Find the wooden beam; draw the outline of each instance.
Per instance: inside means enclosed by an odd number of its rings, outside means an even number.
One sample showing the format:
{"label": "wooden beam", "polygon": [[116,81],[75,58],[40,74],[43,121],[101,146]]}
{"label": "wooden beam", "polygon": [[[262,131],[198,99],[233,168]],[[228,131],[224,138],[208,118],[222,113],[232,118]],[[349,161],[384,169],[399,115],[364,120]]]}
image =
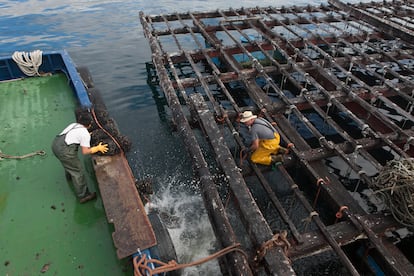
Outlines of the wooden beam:
{"label": "wooden beam", "polygon": [[156,238],[142,202],[135,185],[135,180],[124,154],[119,154],[112,156],[94,156],[92,159],[97,180],[108,221],[113,224],[115,230],[112,235],[115,247],[117,248],[117,254],[119,259],[125,258],[134,254],[139,250],[143,250],[151,247],[157,244]]}
{"label": "wooden beam", "polygon": [[[216,123],[213,115],[210,111],[203,98],[200,94],[192,94],[190,97],[192,106],[197,113],[197,117],[211,144],[214,150],[216,158],[227,177],[229,184],[238,207],[241,213],[242,219],[252,240],[254,241],[256,247],[259,248],[264,243],[272,238],[273,234],[269,226],[266,222],[249,190],[233,158],[231,153],[226,144]],[[271,247],[268,251],[264,258],[268,270],[274,275],[294,275],[294,271],[290,265],[288,260],[281,247]]]}
{"label": "wooden beam", "polygon": [[[289,249],[288,256],[293,260],[314,255],[319,254],[328,250],[331,250],[331,248],[320,231],[313,231],[313,232],[302,233],[303,242],[302,244],[294,245]],[[361,239],[367,239],[366,235],[360,231],[349,221],[342,221],[326,227],[330,234],[337,242],[340,246],[346,245]],[[399,229],[400,225],[390,216],[376,215],[366,215],[364,219],[369,227],[376,233],[380,235],[387,231]]]}

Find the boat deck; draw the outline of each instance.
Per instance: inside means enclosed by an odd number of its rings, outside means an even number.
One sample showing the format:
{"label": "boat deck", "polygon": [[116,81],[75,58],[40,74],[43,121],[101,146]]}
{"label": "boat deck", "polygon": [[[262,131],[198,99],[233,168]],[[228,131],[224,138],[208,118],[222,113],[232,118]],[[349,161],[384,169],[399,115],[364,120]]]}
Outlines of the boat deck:
{"label": "boat deck", "polygon": [[[336,0],[329,0],[330,5],[250,8],[154,15],[140,14],[141,23],[152,52],[152,64],[148,66],[149,82],[161,87],[171,111],[171,119],[175,124],[191,157],[213,228],[222,248],[241,241],[248,258],[235,254],[226,257],[226,269],[237,275],[252,275],[258,272],[245,269],[251,259],[260,259],[258,267],[272,275],[294,275],[296,270],[305,275],[301,260],[327,251],[334,252],[334,259],[320,258],[322,262],[331,263],[336,262],[352,275],[373,273],[378,266],[387,275],[414,275],[413,257],[411,253],[400,249],[386,237],[390,229],[400,230],[410,223],[397,216],[397,210],[378,207],[375,203],[381,202],[373,192],[379,174],[390,160],[410,160],[414,153],[412,143],[414,132],[413,99],[414,79],[413,1],[388,1],[349,5]],[[246,148],[238,132],[237,115],[246,110],[251,110],[273,123],[285,144],[293,143],[289,161],[273,169],[245,162],[241,164],[239,156]],[[239,226],[230,219],[235,216],[243,223],[244,234],[240,235]],[[375,258],[377,267],[372,266],[370,258]],[[372,215],[380,216],[378,221]],[[221,171],[220,177],[214,174]]]}
{"label": "boat deck", "polygon": [[[19,159],[0,158],[0,237],[1,275],[38,275],[42,272],[57,275],[132,275],[132,265],[126,260],[119,260],[116,255],[111,235],[114,227],[107,222],[103,205],[99,195],[97,200],[82,205],[77,202],[75,195],[65,177],[63,169],[51,150],[51,141],[66,125],[74,120],[74,110],[77,103],[65,75],[59,74],[54,76],[29,78],[18,80],[0,82],[0,115],[1,121],[0,138],[0,149],[4,155],[20,156],[43,150],[45,154]],[[99,192],[90,159],[85,158],[84,162],[88,175],[88,182],[90,189]]]}

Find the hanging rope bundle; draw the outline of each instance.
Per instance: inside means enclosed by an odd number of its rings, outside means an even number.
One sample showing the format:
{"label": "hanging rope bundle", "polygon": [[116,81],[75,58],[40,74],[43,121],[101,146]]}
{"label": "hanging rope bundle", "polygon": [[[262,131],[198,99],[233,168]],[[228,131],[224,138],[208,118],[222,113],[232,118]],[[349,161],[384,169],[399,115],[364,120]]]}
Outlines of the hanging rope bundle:
{"label": "hanging rope bundle", "polygon": [[409,159],[393,160],[389,161],[382,169],[379,174],[374,180],[369,188],[372,188],[376,194],[380,194],[389,208],[396,220],[408,227],[414,227],[414,158],[407,158]]}
{"label": "hanging rope bundle", "polygon": [[29,76],[40,76],[39,72],[38,70],[42,63],[42,51],[38,50],[33,51],[29,53],[25,52],[19,52],[17,51],[13,53],[12,58],[17,64],[22,72],[26,75]]}

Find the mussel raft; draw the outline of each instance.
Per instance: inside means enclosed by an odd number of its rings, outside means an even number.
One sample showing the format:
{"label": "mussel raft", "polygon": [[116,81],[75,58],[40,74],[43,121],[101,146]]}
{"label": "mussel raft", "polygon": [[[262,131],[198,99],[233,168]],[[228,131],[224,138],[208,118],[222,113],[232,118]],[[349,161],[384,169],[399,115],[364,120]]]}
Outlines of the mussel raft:
{"label": "mussel raft", "polygon": [[[148,80],[155,93],[162,89],[172,119],[191,157],[209,217],[220,248],[239,243],[245,254],[234,252],[219,260],[224,274],[241,275],[275,275],[314,274],[303,264],[313,258],[322,266],[337,267],[336,274],[367,275],[414,275],[412,247],[413,211],[413,166],[414,48],[414,1],[387,1],[351,4],[330,0],[328,4],[317,6],[263,7],[154,15],[140,14],[141,23],[152,52],[152,62],[148,64]],[[245,148],[238,133],[235,117],[245,110],[251,110],[274,123],[284,143],[294,143],[290,155],[291,161],[273,168],[256,165],[239,156]]]}

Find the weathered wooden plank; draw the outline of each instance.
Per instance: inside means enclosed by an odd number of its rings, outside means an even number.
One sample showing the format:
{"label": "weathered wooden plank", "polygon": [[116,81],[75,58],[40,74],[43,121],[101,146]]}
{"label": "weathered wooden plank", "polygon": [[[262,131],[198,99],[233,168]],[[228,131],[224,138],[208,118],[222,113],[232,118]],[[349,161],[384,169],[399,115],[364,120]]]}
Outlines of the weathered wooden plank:
{"label": "weathered wooden plank", "polygon": [[146,249],[156,245],[156,238],[135,185],[135,181],[133,175],[125,157],[122,153],[114,156],[93,156],[93,163],[98,184],[108,221],[114,225],[115,232],[112,234],[115,247],[117,248],[117,254],[120,259],[130,256],[140,250]]}
{"label": "weathered wooden plank", "polygon": [[[289,249],[288,256],[293,260],[318,254],[327,250],[331,250],[331,248],[320,231],[313,231],[315,232],[302,233],[303,243],[298,245],[294,245]],[[359,239],[367,239],[366,235],[360,231],[349,221],[343,221],[326,227],[329,233],[337,242],[341,246],[351,243]],[[386,231],[399,228],[400,226],[391,216],[375,215],[369,215],[364,218],[366,223],[376,234],[382,234]]]}
{"label": "weathered wooden plank", "polygon": [[[161,86],[167,99],[169,107],[171,108],[175,124],[180,128],[180,133],[187,147],[187,149],[192,158],[194,168],[199,178],[204,201],[213,229],[218,240],[223,247],[234,245],[237,241],[233,230],[226,214],[225,209],[220,198],[211,174],[200,147],[195,136],[192,132],[190,126],[182,109],[180,103],[164,66],[162,60],[156,40],[152,35],[148,23],[141,11],[140,17],[144,30],[145,34],[149,40],[151,49],[153,52],[153,61],[161,82]],[[252,275],[252,272],[244,255],[239,252],[233,252],[226,255],[226,259],[229,270],[236,275]]]}
{"label": "weathered wooden plank", "polygon": [[[347,191],[343,186],[338,180],[338,179],[332,176],[326,166],[320,161],[311,161],[310,164],[311,168],[316,171],[321,179],[330,179],[330,183],[324,186],[324,190],[325,190],[329,198],[335,206],[334,208],[338,208],[341,206],[346,205],[354,212],[362,214],[365,214],[365,212],[357,202],[351,197]],[[295,145],[299,152],[307,151],[310,150],[310,147],[290,124],[286,118],[282,115],[278,115],[276,118],[277,123],[283,131]],[[315,190],[317,186],[316,182],[317,179],[315,179]],[[303,168],[306,170],[308,168]]]}
{"label": "weathered wooden plank", "polygon": [[373,248],[379,253],[381,262],[379,264],[383,271],[388,275],[400,275],[409,276],[414,275],[414,265],[408,261],[407,257],[392,243],[385,237],[376,234],[367,223],[366,217],[352,214],[347,210],[342,211],[349,220],[356,226],[367,235],[367,237],[370,241]]}
{"label": "weathered wooden plank", "polygon": [[[215,153],[216,158],[221,166],[228,179],[229,184],[239,208],[244,223],[250,236],[258,248],[265,242],[271,239],[273,234],[269,226],[265,220],[254,200],[241,174],[239,169],[236,165],[231,153],[226,144],[216,123],[212,114],[204,101],[203,97],[199,94],[192,94],[190,97],[193,106],[197,113],[198,118],[204,130],[208,136]],[[293,275],[295,274],[292,268],[289,264],[289,261],[283,251],[280,247],[272,247],[264,257],[268,270],[277,275]]]}

